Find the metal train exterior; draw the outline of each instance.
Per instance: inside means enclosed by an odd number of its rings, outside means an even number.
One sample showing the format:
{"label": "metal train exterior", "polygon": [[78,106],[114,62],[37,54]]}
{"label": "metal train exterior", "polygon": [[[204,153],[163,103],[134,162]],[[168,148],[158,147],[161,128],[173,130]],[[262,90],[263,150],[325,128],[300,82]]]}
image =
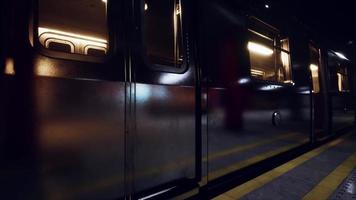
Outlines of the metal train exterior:
{"label": "metal train exterior", "polygon": [[238,1],[139,0],[103,1],[6,0],[2,2],[1,40],[0,110],[0,196],[5,199],[95,199],[142,198],[155,189],[169,191],[180,186],[207,187],[216,180],[229,174],[303,145],[330,137],[340,129],[354,125],[355,114],[352,102],[352,90],[350,62],[340,54],[329,49],[314,41],[297,26],[282,22],[262,12],[255,12]]}

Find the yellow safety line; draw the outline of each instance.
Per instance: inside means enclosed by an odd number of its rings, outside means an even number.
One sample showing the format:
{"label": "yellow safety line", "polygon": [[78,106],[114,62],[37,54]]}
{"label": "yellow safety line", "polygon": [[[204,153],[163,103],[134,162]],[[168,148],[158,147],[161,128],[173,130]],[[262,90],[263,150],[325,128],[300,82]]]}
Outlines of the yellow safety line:
{"label": "yellow safety line", "polygon": [[316,199],[321,200],[328,199],[329,197],[337,188],[342,182],[351,172],[356,166],[356,153],[355,153],[349,157],[342,163],[332,172],[326,177],[314,188],[307,194],[303,197],[303,200],[312,200]]}
{"label": "yellow safety line", "polygon": [[252,149],[256,147],[272,143],[279,140],[290,138],[294,137],[301,136],[301,134],[293,133],[289,133],[284,135],[271,139],[260,140],[259,142],[252,143],[225,150],[214,153],[208,156],[208,158],[206,157],[203,158],[203,161],[218,159],[218,158],[228,156],[233,154],[237,154],[244,151]]}
{"label": "yellow safety line", "polygon": [[233,198],[234,199],[239,199],[251,192],[263,186],[273,180],[279,177],[289,171],[304,163],[312,158],[317,156],[328,149],[337,145],[344,141],[346,137],[350,136],[353,133],[348,134],[342,138],[340,138],[329,143],[325,145],[306,153],[299,157],[289,162],[266,173],[261,175],[256,178],[241,185],[223,194],[225,195]]}
{"label": "yellow safety line", "polygon": [[245,160],[235,163],[231,165],[215,171],[209,173],[208,177],[209,181],[213,180],[227,174],[232,172],[238,170],[256,163],[271,157],[287,151],[291,149],[295,148],[301,145],[301,144],[309,141],[309,139],[305,139],[298,144],[290,144],[274,150],[266,152],[267,153],[260,154]]}
{"label": "yellow safety line", "polygon": [[222,194],[223,195],[219,195],[219,196],[214,198],[214,200],[234,200],[234,199],[226,195]]}

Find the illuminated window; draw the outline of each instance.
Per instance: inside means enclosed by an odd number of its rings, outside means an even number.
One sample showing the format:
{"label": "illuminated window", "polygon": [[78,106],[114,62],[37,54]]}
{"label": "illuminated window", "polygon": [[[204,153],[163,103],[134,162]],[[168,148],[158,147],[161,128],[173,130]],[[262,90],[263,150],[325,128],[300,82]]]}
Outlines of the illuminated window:
{"label": "illuminated window", "polygon": [[107,54],[108,45],[107,10],[107,0],[63,0],[59,1],[55,0],[39,0],[38,29],[38,36],[40,44],[45,48],[54,51],[74,54],[89,55],[89,56],[102,57]]}
{"label": "illuminated window", "polygon": [[346,60],[338,53],[330,50],[329,52],[328,50],[328,63],[329,79],[328,79],[330,91],[335,92],[345,93],[346,92],[350,92],[350,86],[348,74],[349,73],[348,69],[349,65],[350,65],[348,61]]}
{"label": "illuminated window", "polygon": [[320,53],[318,49],[311,45],[309,46],[310,52],[310,61],[311,63],[309,67],[311,72],[312,77],[313,93],[319,93],[320,91],[320,84],[319,75],[320,57]]}
{"label": "illuminated window", "polygon": [[337,75],[338,91],[341,92],[349,92],[349,85],[347,69],[346,67],[340,67],[337,71]]}
{"label": "illuminated window", "polygon": [[291,65],[290,61],[289,42],[287,38],[283,38],[279,35],[278,31],[262,22],[257,20],[253,20],[250,25],[249,34],[249,40],[247,48],[249,52],[250,57],[251,71],[251,76],[262,80],[275,81],[283,83],[291,83],[292,81]]}
{"label": "illuminated window", "polygon": [[183,61],[183,53],[182,46],[183,48],[182,31],[182,10],[180,0],[167,0],[163,1],[153,0],[146,0],[143,5],[144,7],[144,38],[146,46],[146,50],[147,60],[150,64],[156,65],[176,67],[178,68],[182,65]]}

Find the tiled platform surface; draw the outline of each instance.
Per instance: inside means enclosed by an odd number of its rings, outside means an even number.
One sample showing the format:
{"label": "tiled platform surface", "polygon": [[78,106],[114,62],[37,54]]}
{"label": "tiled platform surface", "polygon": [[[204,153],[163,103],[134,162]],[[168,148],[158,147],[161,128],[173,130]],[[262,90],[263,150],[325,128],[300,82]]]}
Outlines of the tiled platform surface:
{"label": "tiled platform surface", "polygon": [[256,178],[234,188],[214,198],[216,200],[233,200],[237,199],[252,200],[295,200],[299,199],[312,200],[322,200],[326,199],[345,200],[356,200],[356,131],[354,130],[349,133],[324,145],[306,153]]}
{"label": "tiled platform surface", "polygon": [[356,200],[356,167],[353,171],[347,178],[338,188],[334,193],[329,199],[332,200]]}

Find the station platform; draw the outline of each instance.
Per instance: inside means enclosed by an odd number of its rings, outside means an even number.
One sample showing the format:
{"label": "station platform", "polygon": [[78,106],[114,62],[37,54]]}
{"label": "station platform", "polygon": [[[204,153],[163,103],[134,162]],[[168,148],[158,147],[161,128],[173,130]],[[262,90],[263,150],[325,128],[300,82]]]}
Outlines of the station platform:
{"label": "station platform", "polygon": [[215,197],[214,200],[234,200],[238,199],[251,200],[294,200],[298,199],[311,200],[322,200],[326,199],[345,200],[356,200],[356,130],[353,130],[334,140],[330,141],[295,158],[288,162],[265,173],[226,192]]}

